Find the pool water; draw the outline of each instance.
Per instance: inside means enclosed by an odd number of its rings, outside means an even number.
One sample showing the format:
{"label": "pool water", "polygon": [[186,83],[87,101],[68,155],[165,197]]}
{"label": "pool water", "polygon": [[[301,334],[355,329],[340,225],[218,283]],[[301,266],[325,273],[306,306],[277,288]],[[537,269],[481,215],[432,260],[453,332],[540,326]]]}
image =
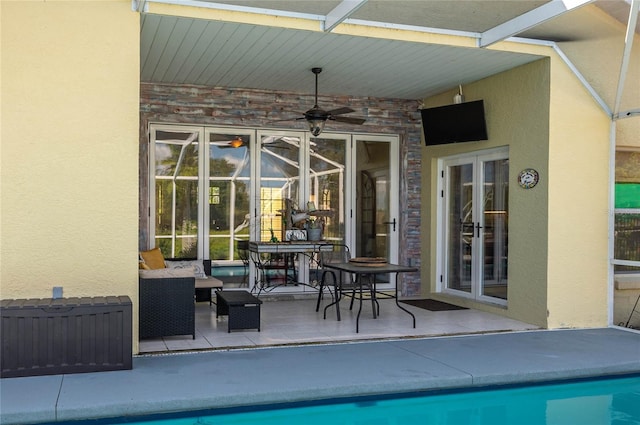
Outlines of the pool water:
{"label": "pool water", "polygon": [[223,277],[244,276],[245,272],[245,267],[241,265],[239,266],[218,266],[212,267],[211,275],[217,277]]}
{"label": "pool water", "polygon": [[640,424],[640,376],[580,381],[568,383],[437,393],[428,395],[418,394],[360,398],[326,404],[289,405],[283,409],[278,406],[256,407],[247,412],[232,411],[219,414],[201,414],[188,417],[178,417],[135,423],[142,425],[241,424],[296,424],[315,425],[363,424],[372,425],[384,424],[473,425],[621,425]]}

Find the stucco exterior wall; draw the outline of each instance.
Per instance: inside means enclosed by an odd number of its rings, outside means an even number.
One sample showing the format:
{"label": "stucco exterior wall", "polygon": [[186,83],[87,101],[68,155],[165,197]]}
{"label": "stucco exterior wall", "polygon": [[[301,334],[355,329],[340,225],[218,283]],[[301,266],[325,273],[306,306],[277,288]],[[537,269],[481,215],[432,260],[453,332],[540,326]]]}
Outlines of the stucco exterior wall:
{"label": "stucco exterior wall", "polygon": [[[1,178],[0,298],[51,298],[53,286],[61,286],[65,297],[111,295],[127,295],[132,298],[135,318],[137,305],[138,143],[139,44],[139,15],[132,11],[130,0],[87,2],[1,2],[2,145],[0,174]],[[137,326],[134,326],[134,343],[137,343]]]}
{"label": "stucco exterior wall", "polygon": [[[508,308],[496,305],[478,303],[471,300],[456,299],[456,303],[518,319],[530,323],[542,326],[546,325],[547,239],[548,133],[549,95],[550,91],[549,60],[543,59],[462,87],[467,101],[483,99],[489,140],[429,147],[423,147],[423,177],[428,177],[423,186],[423,204],[426,208],[422,215],[430,220],[423,219],[423,236],[429,240],[428,258],[423,257],[423,263],[430,266],[422,268],[422,280],[431,282],[430,286],[423,285],[435,293],[438,280],[436,257],[437,213],[437,160],[442,157],[503,146],[509,146],[510,187],[509,194],[509,301]],[[535,168],[541,174],[541,181],[535,188],[528,190],[521,189],[517,184],[517,173],[524,168]],[[439,106],[452,103],[456,90],[425,100],[425,107]],[[446,300],[447,296],[439,295],[439,298]]]}
{"label": "stucco exterior wall", "polygon": [[[466,100],[485,99],[489,141],[428,148],[424,149],[423,175],[429,176],[431,194],[423,192],[423,199],[430,199],[429,209],[424,212],[432,217],[423,234],[431,233],[428,260],[423,258],[431,267],[423,267],[423,279],[431,279],[431,291],[436,291],[435,261],[436,233],[435,178],[436,158],[495,146],[508,145],[510,149],[509,275],[508,305],[506,309],[467,300],[463,303],[475,308],[501,314],[530,323],[550,328],[607,326],[607,218],[609,187],[608,177],[610,120],[607,115],[552,49],[548,47],[547,58],[465,86]],[[534,168],[540,173],[540,181],[534,189],[524,190],[517,185],[517,173],[524,168]],[[426,100],[426,107],[450,103],[455,91]],[[533,47],[526,52],[540,54],[542,47]]]}
{"label": "stucco exterior wall", "polygon": [[548,328],[607,326],[608,302],[608,227],[610,131],[611,121],[569,69],[553,59],[551,78],[549,159],[549,211]]}

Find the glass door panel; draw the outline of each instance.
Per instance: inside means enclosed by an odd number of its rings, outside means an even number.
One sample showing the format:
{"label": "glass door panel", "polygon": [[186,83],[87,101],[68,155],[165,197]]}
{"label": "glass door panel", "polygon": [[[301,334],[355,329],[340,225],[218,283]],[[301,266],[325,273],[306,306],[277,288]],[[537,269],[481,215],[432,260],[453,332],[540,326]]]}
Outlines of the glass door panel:
{"label": "glass door panel", "polygon": [[508,176],[509,168],[507,159],[483,162],[484,169],[483,174],[483,208],[481,228],[482,244],[482,278],[481,295],[507,300],[507,259],[508,237]]}
{"label": "glass door panel", "polygon": [[[286,221],[291,219],[288,213],[293,208],[300,208],[304,189],[301,185],[301,172],[304,167],[302,163],[303,154],[302,137],[291,133],[266,133],[258,133],[258,154],[257,173],[259,179],[256,191],[257,200],[258,224],[256,239],[265,242],[286,241],[285,231],[290,224]],[[262,259],[263,264],[269,264],[265,268],[261,277],[268,280],[270,285],[285,285],[291,283],[295,284],[305,276],[300,278],[299,264],[295,254],[265,254],[268,258]],[[278,292],[292,290],[289,288],[280,286],[274,289]],[[295,285],[296,291],[302,287]]]}
{"label": "glass door panel", "polygon": [[335,243],[342,244],[345,240],[345,218],[346,202],[345,198],[346,176],[346,148],[347,144],[345,139],[313,138],[310,143],[309,156],[309,202],[312,202],[318,211],[318,215],[311,215],[322,223],[323,231],[323,239]]}
{"label": "glass door panel", "polygon": [[[355,136],[355,170],[357,194],[356,208],[355,233],[354,256],[386,258],[388,262],[394,263],[398,262],[398,244],[399,226],[398,213],[399,209],[398,156],[398,146],[397,139],[372,136]],[[376,276],[377,283],[385,283],[394,282],[392,275],[380,274]],[[391,287],[382,285],[380,289],[387,289]]]}
{"label": "glass door panel", "polygon": [[298,206],[300,202],[300,157],[301,137],[276,135],[260,135],[259,146],[259,169],[260,181],[258,190],[259,202],[259,241],[285,241],[284,231],[286,227],[284,212],[288,205],[288,200]]}
{"label": "glass door panel", "polygon": [[201,135],[200,131],[157,129],[152,140],[155,140],[151,154],[155,194],[152,207],[155,212],[154,230],[155,245],[160,248],[165,257],[197,257],[198,247],[199,203],[198,196],[199,164],[199,143]]}
{"label": "glass door panel", "polygon": [[373,174],[375,185],[375,244],[374,257],[380,257],[389,258],[390,248],[390,226],[393,222],[391,217],[389,200],[390,190],[390,185],[388,173],[388,169],[383,169]]}
{"label": "glass door panel", "polygon": [[207,253],[210,259],[225,261],[241,260],[236,250],[236,240],[249,240],[250,198],[250,146],[251,138],[250,134],[226,133],[214,130],[207,132],[206,137],[208,145],[208,162],[206,166],[208,171],[207,204],[205,211],[205,221],[208,226],[208,238]]}
{"label": "glass door panel", "polygon": [[474,239],[473,204],[473,164],[461,164],[448,167],[447,220],[448,245],[446,262],[447,278],[447,288],[471,293],[472,275],[472,250]]}

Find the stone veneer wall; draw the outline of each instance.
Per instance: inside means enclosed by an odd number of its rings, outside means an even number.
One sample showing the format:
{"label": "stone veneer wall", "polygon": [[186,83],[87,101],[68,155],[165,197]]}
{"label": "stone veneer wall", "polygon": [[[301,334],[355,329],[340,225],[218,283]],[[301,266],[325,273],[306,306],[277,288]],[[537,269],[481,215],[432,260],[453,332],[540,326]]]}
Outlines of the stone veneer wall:
{"label": "stone veneer wall", "polygon": [[[281,122],[269,124],[276,120],[289,118],[309,109],[315,104],[313,94],[199,86],[140,83],[140,249],[148,249],[148,127],[149,122],[173,124],[192,124],[212,126],[235,126],[255,128],[282,128],[288,124]],[[325,131],[368,133],[399,135],[401,145],[400,152],[400,212],[400,239],[399,254],[401,263],[420,266],[421,241],[420,228],[421,186],[421,124],[418,102],[413,100],[342,96],[319,96],[318,103],[325,110],[346,105],[356,111],[350,115],[367,118],[366,123],[360,127],[333,122],[327,124]],[[405,275],[402,290],[404,296],[416,296],[420,294],[419,273]],[[292,129],[305,130],[304,122],[291,122]]]}

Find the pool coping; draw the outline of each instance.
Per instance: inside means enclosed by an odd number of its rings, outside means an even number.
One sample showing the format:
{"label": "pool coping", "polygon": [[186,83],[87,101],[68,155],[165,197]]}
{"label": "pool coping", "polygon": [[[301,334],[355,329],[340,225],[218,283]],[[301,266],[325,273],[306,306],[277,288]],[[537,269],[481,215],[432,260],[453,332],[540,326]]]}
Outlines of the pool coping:
{"label": "pool coping", "polygon": [[569,330],[539,330],[465,336],[420,338],[295,346],[255,348],[251,349],[141,356],[133,357],[133,370],[0,379],[0,421],[3,425],[29,424],[216,409],[397,393],[533,383],[640,373],[640,332],[623,328],[605,328]]}

